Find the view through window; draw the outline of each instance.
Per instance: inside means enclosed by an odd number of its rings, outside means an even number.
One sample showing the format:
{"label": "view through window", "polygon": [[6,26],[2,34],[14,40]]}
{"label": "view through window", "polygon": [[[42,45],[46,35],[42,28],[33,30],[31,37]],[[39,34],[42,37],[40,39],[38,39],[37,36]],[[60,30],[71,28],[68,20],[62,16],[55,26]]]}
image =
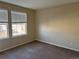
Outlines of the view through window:
{"label": "view through window", "polygon": [[12,27],[13,36],[26,34],[26,23],[20,23],[16,24],[18,23],[14,23],[13,22]]}

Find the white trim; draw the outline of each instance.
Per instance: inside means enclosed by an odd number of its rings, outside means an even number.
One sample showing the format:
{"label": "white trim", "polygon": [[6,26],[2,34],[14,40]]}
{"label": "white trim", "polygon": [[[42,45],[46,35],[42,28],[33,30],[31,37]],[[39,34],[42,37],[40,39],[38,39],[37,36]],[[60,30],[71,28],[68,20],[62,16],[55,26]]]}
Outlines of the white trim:
{"label": "white trim", "polygon": [[6,48],[7,49],[0,50],[0,52],[2,52],[13,48],[23,45],[27,43],[29,43],[35,40],[30,40],[28,41],[27,41],[23,43],[10,47]]}
{"label": "white trim", "polygon": [[79,50],[77,49],[72,48],[60,45],[55,44],[51,42],[49,42],[42,40],[36,40],[42,42],[53,45],[60,47],[71,50],[79,52]]}

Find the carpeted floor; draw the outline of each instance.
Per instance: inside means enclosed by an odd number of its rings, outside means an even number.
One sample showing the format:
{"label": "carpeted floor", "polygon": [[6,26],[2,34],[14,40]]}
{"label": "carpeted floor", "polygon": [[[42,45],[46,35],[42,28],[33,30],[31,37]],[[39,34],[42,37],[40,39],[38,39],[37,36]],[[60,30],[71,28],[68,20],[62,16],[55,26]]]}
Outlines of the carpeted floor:
{"label": "carpeted floor", "polygon": [[20,46],[18,47],[4,52],[0,53],[0,59],[79,59],[79,53],[74,51],[69,50],[62,48],[61,48],[51,45],[44,43],[36,41],[28,44],[24,44],[26,45]]}

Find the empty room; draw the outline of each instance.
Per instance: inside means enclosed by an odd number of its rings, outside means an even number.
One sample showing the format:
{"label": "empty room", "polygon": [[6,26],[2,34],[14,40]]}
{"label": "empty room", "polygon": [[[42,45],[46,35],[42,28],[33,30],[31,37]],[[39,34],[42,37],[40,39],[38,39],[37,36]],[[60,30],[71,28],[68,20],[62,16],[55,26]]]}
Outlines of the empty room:
{"label": "empty room", "polygon": [[79,59],[79,0],[0,0],[0,59]]}

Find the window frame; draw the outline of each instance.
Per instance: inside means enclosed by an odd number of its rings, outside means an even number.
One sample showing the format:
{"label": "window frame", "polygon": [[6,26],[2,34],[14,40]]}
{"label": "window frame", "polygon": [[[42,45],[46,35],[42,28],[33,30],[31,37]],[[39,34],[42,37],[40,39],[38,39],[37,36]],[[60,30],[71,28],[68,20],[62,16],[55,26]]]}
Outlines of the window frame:
{"label": "window frame", "polygon": [[[0,38],[0,40],[6,39],[10,39],[16,37],[22,36],[26,36],[28,33],[28,27],[27,29],[28,25],[28,13],[26,12],[17,11],[9,9],[3,8],[0,7],[1,10],[6,10],[7,11],[8,21],[6,22],[0,22],[1,23],[7,23],[7,34],[8,34],[6,38]],[[25,31],[26,29],[26,34],[24,34],[13,36],[12,33],[13,35],[12,30],[12,23],[25,23],[26,24],[26,28]],[[26,14],[26,22],[12,22],[11,10],[12,11],[24,13]]]}
{"label": "window frame", "polygon": [[[13,10],[11,10],[10,13],[10,18],[11,16],[10,23],[11,27],[10,25],[11,29],[11,33],[9,34],[11,34],[11,38],[22,36],[24,36],[28,34],[27,28],[28,26],[27,27],[28,23],[28,14],[25,12]],[[13,36],[12,33],[13,35],[12,30],[12,23],[18,23],[16,24],[21,23],[25,23],[26,25],[26,30],[25,28],[26,32],[25,30],[26,34],[24,34]],[[27,22],[12,22],[12,12],[11,14],[12,11],[15,12],[19,13],[18,12],[27,14],[26,15],[26,19],[25,17],[26,21]]]}
{"label": "window frame", "polygon": [[0,10],[5,10],[7,13],[7,22],[0,21],[0,23],[8,24],[7,25],[7,37],[3,38],[0,38],[0,40],[6,39],[10,38],[9,29],[10,31],[9,26],[9,14],[8,16],[9,10],[4,8],[0,8]]}

